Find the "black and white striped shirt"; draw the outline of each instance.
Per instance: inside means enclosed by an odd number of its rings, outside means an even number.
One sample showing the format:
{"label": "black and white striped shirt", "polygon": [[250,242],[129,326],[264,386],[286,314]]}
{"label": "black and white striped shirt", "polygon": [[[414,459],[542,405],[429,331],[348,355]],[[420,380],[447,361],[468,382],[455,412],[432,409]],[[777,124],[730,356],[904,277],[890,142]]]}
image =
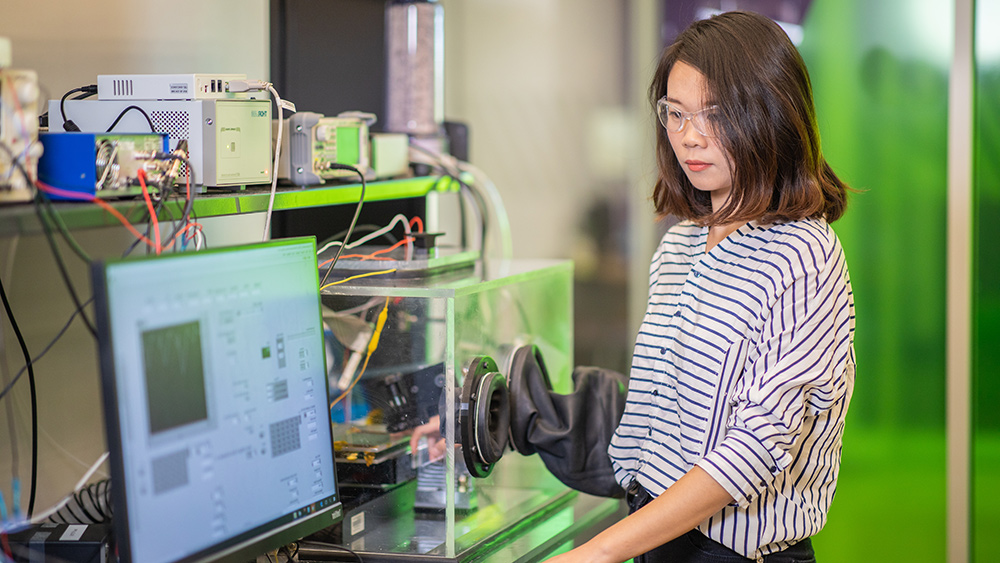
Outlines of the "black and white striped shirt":
{"label": "black and white striped shirt", "polygon": [[619,482],[626,487],[634,478],[655,497],[698,464],[737,500],[698,526],[705,535],[752,559],[780,550],[821,530],[836,488],[845,416],[854,385],[854,305],[847,265],[838,239],[825,220],[806,220],[776,225],[745,224],[705,254],[708,229],[685,221],[672,228],[663,238],[651,263],[649,303],[635,346],[626,408],[609,450]]}

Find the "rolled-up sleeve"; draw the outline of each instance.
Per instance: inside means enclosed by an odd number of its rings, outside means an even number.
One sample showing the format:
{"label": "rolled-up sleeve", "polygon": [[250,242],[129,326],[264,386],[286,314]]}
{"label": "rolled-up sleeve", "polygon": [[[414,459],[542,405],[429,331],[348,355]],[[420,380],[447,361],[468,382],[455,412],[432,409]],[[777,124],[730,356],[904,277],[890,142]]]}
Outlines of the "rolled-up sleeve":
{"label": "rolled-up sleeve", "polygon": [[729,395],[730,414],[727,421],[725,437],[697,463],[731,494],[738,505],[745,506],[761,493],[776,476],[794,463],[794,446],[800,441],[805,419],[831,408],[848,392],[848,368],[853,363],[852,340],[854,317],[850,284],[843,254],[839,248],[825,256],[808,255],[788,264],[783,288],[767,311],[760,337],[750,352],[746,364]]}

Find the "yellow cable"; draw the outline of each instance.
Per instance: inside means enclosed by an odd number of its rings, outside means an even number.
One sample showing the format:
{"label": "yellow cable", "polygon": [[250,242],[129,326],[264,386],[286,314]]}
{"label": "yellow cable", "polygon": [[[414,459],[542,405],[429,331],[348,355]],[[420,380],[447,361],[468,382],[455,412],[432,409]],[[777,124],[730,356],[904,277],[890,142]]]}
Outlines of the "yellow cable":
{"label": "yellow cable", "polygon": [[331,286],[340,284],[357,279],[371,276],[387,274],[395,272],[397,269],[392,269],[380,271],[370,272],[353,276],[340,280],[325,285],[320,288],[321,291]]}
{"label": "yellow cable", "polygon": [[377,349],[381,333],[387,319],[387,311],[391,297],[387,297],[384,306],[377,319],[375,329],[369,341],[364,362],[358,374],[351,383],[349,387],[344,391],[334,400],[330,403],[330,410],[348,394],[362,377],[373,353]]}

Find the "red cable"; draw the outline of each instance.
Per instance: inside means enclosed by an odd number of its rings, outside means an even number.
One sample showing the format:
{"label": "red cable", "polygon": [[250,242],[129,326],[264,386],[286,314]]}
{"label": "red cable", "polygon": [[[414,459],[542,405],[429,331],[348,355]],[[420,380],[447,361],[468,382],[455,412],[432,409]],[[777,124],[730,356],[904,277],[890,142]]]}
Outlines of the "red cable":
{"label": "red cable", "polygon": [[102,200],[89,194],[66,190],[54,187],[46,184],[40,181],[36,181],[35,184],[37,188],[47,193],[70,199],[95,203],[103,208],[116,218],[137,238],[149,246],[154,248],[154,243],[137,230],[121,213]]}
{"label": "red cable", "polygon": [[387,248],[379,250],[367,255],[354,254],[350,255],[341,256],[341,259],[348,258],[359,258],[360,260],[377,259],[390,259],[388,258],[380,257],[377,255],[390,252],[402,245],[415,240],[413,237],[404,237],[404,239]]}
{"label": "red cable", "polygon": [[[392,246],[366,255],[356,254],[352,254],[340,256],[340,259],[349,258],[357,258],[361,260],[391,260],[391,258],[377,256],[383,253],[390,252],[401,245],[416,240],[412,237],[405,237],[404,239],[396,243]],[[418,224],[417,232],[423,232],[423,223],[420,217],[414,216],[408,223],[412,230],[414,223]],[[329,258],[328,260],[322,262],[317,266],[322,267],[334,260]]]}
{"label": "red cable", "polygon": [[201,230],[203,227],[199,222],[189,222],[181,229],[176,233],[164,248],[165,249],[170,248],[178,238],[193,230],[195,233],[188,234],[185,238],[189,240],[197,236],[197,231]]}
{"label": "red cable", "polygon": [[150,217],[155,235],[155,248],[156,254],[160,254],[162,250],[159,226],[157,214],[150,197],[145,180],[145,172],[140,168],[137,173],[137,174],[145,201],[149,210]]}
{"label": "red cable", "polygon": [[0,543],[2,543],[2,547],[3,551],[8,558],[12,561],[14,561],[14,556],[11,549],[8,539],[8,532],[0,532]]}
{"label": "red cable", "polygon": [[423,222],[419,215],[414,217],[409,220],[409,225],[412,229],[415,223],[418,225],[417,230],[418,233],[422,233],[424,229]]}

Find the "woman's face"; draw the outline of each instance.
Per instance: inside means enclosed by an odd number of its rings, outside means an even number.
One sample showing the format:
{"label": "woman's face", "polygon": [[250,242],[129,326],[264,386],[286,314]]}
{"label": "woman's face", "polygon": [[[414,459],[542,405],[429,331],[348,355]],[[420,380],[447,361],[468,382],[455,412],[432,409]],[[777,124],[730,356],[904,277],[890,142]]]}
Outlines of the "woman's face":
{"label": "woman's face", "polygon": [[[711,103],[706,101],[708,94],[703,74],[694,67],[679,61],[674,64],[668,77],[666,98],[669,104],[684,114],[673,113],[675,118],[679,116],[683,123],[682,129],[678,132],[668,130],[668,138],[675,155],[688,178],[695,188],[710,193],[713,210],[719,210],[725,203],[730,193],[732,185],[732,170],[730,162],[717,137],[707,136],[699,132],[692,122],[685,118],[685,114],[696,112],[706,108]],[[702,123],[711,123],[706,114],[702,114]]]}

